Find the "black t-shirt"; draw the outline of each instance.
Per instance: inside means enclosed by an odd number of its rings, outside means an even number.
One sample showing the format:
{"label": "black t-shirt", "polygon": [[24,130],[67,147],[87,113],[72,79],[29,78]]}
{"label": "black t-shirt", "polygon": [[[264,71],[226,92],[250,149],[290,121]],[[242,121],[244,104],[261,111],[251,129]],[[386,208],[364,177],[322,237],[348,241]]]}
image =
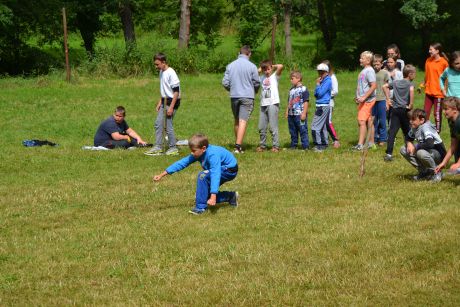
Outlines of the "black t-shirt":
{"label": "black t-shirt", "polygon": [[110,116],[110,117],[103,121],[98,128],[94,137],[94,146],[102,146],[108,141],[112,140],[111,134],[115,132],[119,132],[121,134],[126,134],[126,130],[130,128],[124,119],[123,122],[119,124],[117,124],[113,116]]}

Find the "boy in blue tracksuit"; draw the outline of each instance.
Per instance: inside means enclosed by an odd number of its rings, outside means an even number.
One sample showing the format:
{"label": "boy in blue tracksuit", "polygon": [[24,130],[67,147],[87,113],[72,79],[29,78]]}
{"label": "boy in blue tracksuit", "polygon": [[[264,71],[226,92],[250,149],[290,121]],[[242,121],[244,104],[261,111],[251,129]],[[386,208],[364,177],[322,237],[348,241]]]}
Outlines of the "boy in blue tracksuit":
{"label": "boy in blue tracksuit", "polygon": [[313,150],[319,152],[320,152],[327,148],[328,144],[328,136],[327,127],[329,116],[332,85],[331,77],[329,75],[329,68],[326,64],[322,63],[317,66],[318,76],[314,95],[316,99],[316,108],[314,117],[311,126],[312,135],[314,146]]}
{"label": "boy in blue tracksuit", "polygon": [[191,151],[190,155],[174,163],[159,175],[154,176],[153,181],[160,181],[164,176],[178,172],[187,167],[198,160],[204,170],[199,172],[197,180],[196,199],[196,205],[189,213],[197,215],[204,213],[207,209],[208,205],[213,206],[217,203],[227,202],[235,208],[238,204],[238,192],[234,191],[225,191],[219,192],[219,186],[228,181],[232,180],[237,176],[238,168],[237,160],[231,152],[222,147],[214,145],[210,145],[207,136],[200,134],[195,134],[189,140],[189,146]]}

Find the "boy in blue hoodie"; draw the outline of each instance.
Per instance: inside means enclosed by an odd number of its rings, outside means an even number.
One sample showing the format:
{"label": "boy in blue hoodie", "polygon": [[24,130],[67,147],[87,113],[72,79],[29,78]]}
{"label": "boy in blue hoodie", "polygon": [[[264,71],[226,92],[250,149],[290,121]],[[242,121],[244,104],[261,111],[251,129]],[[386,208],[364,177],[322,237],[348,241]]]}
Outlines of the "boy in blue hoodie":
{"label": "boy in blue hoodie", "polygon": [[330,105],[329,105],[331,98],[332,81],[329,75],[329,68],[326,64],[322,63],[317,66],[318,76],[316,83],[316,87],[314,93],[316,100],[316,108],[314,117],[311,126],[312,135],[314,144],[313,151],[320,152],[327,148],[328,144],[328,136],[327,127],[330,109]]}
{"label": "boy in blue hoodie", "polygon": [[188,212],[195,215],[203,214],[207,209],[208,205],[213,206],[217,203],[227,202],[236,208],[238,204],[238,192],[234,191],[225,191],[219,192],[219,186],[228,181],[232,180],[237,176],[238,170],[238,166],[236,158],[229,151],[222,147],[214,145],[210,145],[207,136],[202,134],[194,134],[189,140],[189,146],[191,151],[190,155],[174,163],[159,175],[154,176],[153,181],[159,181],[165,176],[178,172],[187,167],[198,160],[204,170],[198,173],[197,183],[195,208]]}

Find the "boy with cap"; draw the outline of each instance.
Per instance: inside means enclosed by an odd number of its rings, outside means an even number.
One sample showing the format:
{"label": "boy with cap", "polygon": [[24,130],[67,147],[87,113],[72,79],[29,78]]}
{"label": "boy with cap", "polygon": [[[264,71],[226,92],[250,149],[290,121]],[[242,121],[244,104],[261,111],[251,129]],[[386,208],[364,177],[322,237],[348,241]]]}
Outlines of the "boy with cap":
{"label": "boy with cap", "polygon": [[329,68],[326,64],[322,63],[317,66],[318,76],[316,80],[316,87],[314,93],[316,100],[316,108],[311,127],[312,135],[314,146],[313,150],[317,152],[321,152],[328,147],[328,136],[327,127],[330,109],[330,105],[329,105],[331,98],[332,82],[329,73]]}

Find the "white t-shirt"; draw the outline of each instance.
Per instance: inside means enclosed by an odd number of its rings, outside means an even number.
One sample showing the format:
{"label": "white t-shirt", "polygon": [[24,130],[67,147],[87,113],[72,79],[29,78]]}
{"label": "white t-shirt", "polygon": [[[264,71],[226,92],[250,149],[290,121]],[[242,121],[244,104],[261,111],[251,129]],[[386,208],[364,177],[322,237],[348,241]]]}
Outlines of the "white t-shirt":
{"label": "white t-shirt", "polygon": [[331,78],[332,85],[331,92],[331,99],[329,104],[332,109],[335,105],[335,103],[334,98],[337,96],[338,92],[338,81],[334,73],[330,76]]}
{"label": "white t-shirt", "polygon": [[279,98],[278,83],[279,76],[277,76],[275,71],[270,77],[267,78],[264,74],[260,78],[261,84],[261,88],[262,88],[260,97],[261,97],[260,101],[260,105],[262,106],[266,106],[270,105],[279,104],[280,100]]}
{"label": "white t-shirt", "polygon": [[[175,71],[170,67],[169,67],[164,71],[160,71],[160,87],[161,95],[163,98],[167,97],[172,98],[173,96],[173,92],[172,88],[176,87],[180,87],[180,82],[178,77]],[[179,97],[177,98],[180,98],[180,90],[179,93]]]}

